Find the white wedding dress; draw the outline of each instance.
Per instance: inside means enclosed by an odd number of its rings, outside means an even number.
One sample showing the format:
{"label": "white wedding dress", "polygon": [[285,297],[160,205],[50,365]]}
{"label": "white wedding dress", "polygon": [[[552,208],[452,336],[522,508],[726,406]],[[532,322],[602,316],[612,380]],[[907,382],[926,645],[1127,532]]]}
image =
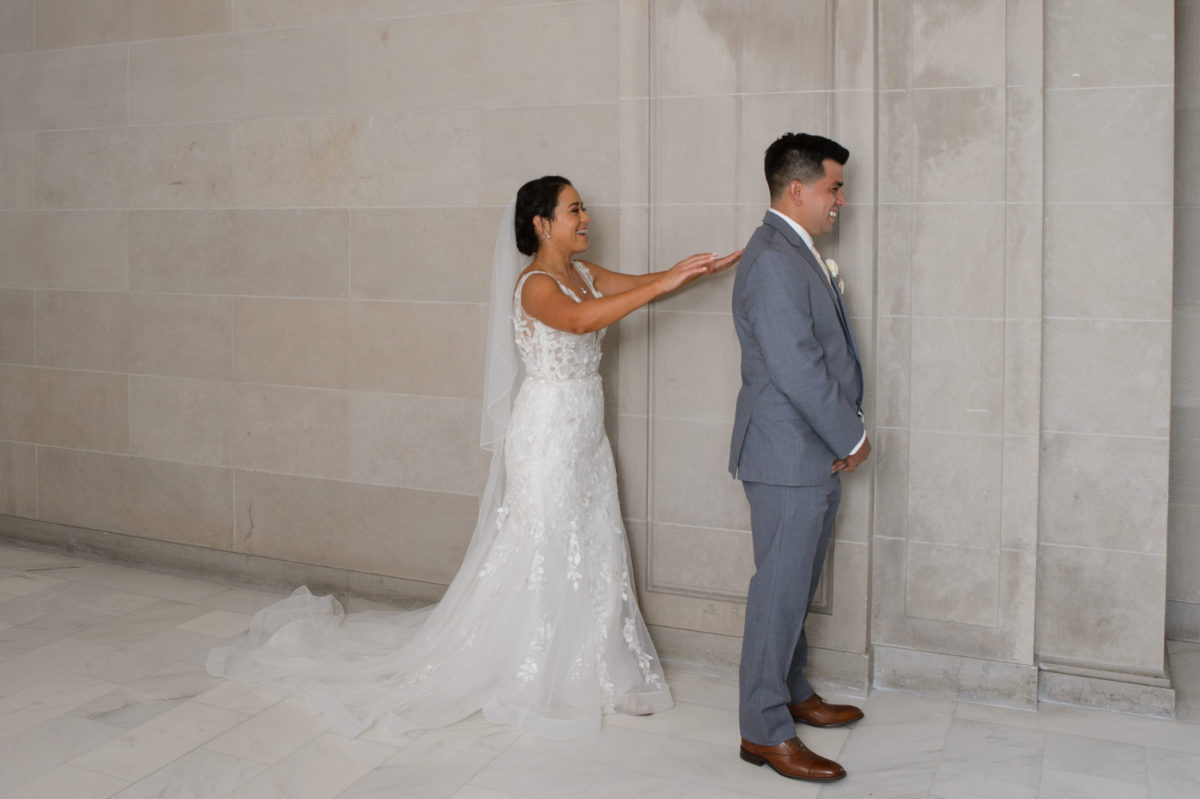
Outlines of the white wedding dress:
{"label": "white wedding dress", "polygon": [[[513,297],[513,319],[517,347],[526,375],[515,400],[504,446],[505,487],[498,507],[481,506],[482,517],[463,564],[438,605],[410,612],[369,612],[345,615],[334,597],[316,597],[305,588],[255,615],[247,637],[212,652],[206,665],[212,674],[275,687],[305,698],[343,735],[354,736],[376,723],[393,732],[445,726],[482,709],[489,720],[521,726],[542,737],[564,740],[597,734],[603,713],[656,713],[672,706],[670,693],[637,604],[617,494],[615,468],[603,425],[603,397],[599,369],[603,331],[580,335],[555,330],[526,315],[520,303],[523,277]],[[587,269],[576,262],[575,267],[594,292]]]}

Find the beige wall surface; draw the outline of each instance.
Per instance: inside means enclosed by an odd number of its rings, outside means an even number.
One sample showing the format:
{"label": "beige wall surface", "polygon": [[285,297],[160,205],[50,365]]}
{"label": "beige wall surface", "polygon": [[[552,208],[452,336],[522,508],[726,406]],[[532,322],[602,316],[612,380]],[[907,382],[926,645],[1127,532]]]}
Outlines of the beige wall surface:
{"label": "beige wall surface", "polygon": [[470,535],[488,460],[477,444],[483,334],[492,246],[502,207],[520,181],[548,172],[566,173],[582,187],[604,225],[596,257],[606,261],[618,234],[620,4],[610,2],[302,2],[251,0],[115,0],[93,3],[32,0],[0,7],[0,513],[444,585],[453,576]]}
{"label": "beige wall surface", "polygon": [[[652,4],[650,27],[650,246],[655,262],[668,262],[716,237],[740,247],[761,221],[769,199],[762,171],[763,150],[782,132],[801,129],[838,138],[852,151],[845,171],[847,203],[837,232],[816,243],[824,254],[843,265],[847,301],[865,357],[873,353],[874,251],[873,41],[875,26],[870,3],[775,0],[768,2],[661,2]],[[644,604],[650,624],[713,633],[696,659],[734,657],[742,627],[746,586],[754,568],[749,532],[749,509],[740,485],[727,472],[729,439],[740,377],[740,355],[729,306],[732,274],[660,302],[650,311],[648,410],[649,452]],[[847,684],[865,687],[867,677],[870,509],[873,469],[867,467],[847,479],[837,534],[808,626],[824,672]],[[706,134],[685,150],[677,142],[693,137],[696,119],[704,120]],[[873,381],[868,380],[866,404],[873,402]]]}
{"label": "beige wall surface", "polygon": [[1174,285],[1174,333],[1173,338],[1168,571],[1167,588],[1169,637],[1200,642],[1200,161],[1200,55],[1195,44],[1200,41],[1200,0],[1176,0],[1175,186]]}
{"label": "beige wall surface", "polygon": [[[1074,0],[1048,0],[1046,18],[1046,259],[1037,646],[1043,669],[1069,674],[1085,669],[1143,676],[1150,687],[1163,678],[1167,542],[1166,517],[1171,392],[1170,357],[1172,327],[1170,230],[1173,189],[1174,5],[1168,0],[1136,4],[1104,3],[1105,14],[1094,14],[1096,4]],[[1129,280],[1129,264],[1136,264],[1136,280]]]}
{"label": "beige wall surface", "polygon": [[[827,134],[848,145],[847,209],[820,249],[840,262],[864,363],[873,458],[847,481],[837,534],[810,626],[816,676],[865,692],[873,684],[1029,707],[1042,697],[1163,714],[1173,701],[1163,669],[1163,630],[1200,639],[1200,393],[1195,74],[1199,0],[203,0],[0,0],[0,517],[242,558],[280,579],[341,571],[357,586],[387,579],[429,599],[454,575],[471,532],[488,460],[476,444],[491,247],[503,204],[526,178],[564,173],[577,184],[593,216],[593,260],[631,272],[664,267],[691,252],[741,247],[766,209],[761,153],[784,130]],[[608,423],[645,614],[665,655],[703,669],[735,667],[751,556],[746,499],[725,469],[739,361],[724,275],[627,317],[605,341]]]}

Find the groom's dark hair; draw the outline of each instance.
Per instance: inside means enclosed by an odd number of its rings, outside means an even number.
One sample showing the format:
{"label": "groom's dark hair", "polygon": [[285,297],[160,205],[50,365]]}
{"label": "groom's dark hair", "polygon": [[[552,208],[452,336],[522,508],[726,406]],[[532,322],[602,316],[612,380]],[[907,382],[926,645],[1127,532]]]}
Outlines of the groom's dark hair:
{"label": "groom's dark hair", "polygon": [[827,137],[804,133],[786,133],[774,141],[766,150],[764,160],[764,169],[772,200],[779,198],[791,181],[796,180],[808,184],[825,177],[824,162],[827,158],[843,166],[849,158],[849,150]]}
{"label": "groom's dark hair", "polygon": [[521,186],[516,196],[514,225],[517,247],[520,252],[526,255],[534,255],[537,251],[539,243],[538,236],[533,224],[533,217],[538,216],[553,220],[558,201],[558,197],[563,187],[572,185],[569,180],[561,176],[549,175],[529,181]]}

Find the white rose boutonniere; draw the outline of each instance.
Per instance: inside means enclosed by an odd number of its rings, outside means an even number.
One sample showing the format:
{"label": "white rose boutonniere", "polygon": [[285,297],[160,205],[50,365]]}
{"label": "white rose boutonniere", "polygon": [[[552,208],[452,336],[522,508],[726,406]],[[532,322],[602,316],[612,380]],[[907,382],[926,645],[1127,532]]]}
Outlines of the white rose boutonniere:
{"label": "white rose boutonniere", "polygon": [[840,292],[845,293],[845,286],[844,282],[839,276],[839,269],[835,260],[831,259],[826,259],[825,264],[832,278],[836,283]]}

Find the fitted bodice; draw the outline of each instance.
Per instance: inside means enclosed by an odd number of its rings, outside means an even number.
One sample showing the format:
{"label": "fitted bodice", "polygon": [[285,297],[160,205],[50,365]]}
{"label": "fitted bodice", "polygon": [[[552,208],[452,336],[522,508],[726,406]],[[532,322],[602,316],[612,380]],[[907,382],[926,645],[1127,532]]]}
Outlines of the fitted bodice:
{"label": "fitted bodice", "polygon": [[[582,334],[577,334],[552,328],[528,315],[522,306],[521,295],[526,280],[533,274],[551,274],[544,272],[528,272],[520,279],[514,292],[513,317],[516,344],[527,378],[548,381],[572,380],[597,375],[601,358],[601,342],[605,330]],[[587,268],[577,261],[572,264],[595,297],[599,297]],[[561,291],[577,303],[582,301],[571,289],[555,279]]]}

